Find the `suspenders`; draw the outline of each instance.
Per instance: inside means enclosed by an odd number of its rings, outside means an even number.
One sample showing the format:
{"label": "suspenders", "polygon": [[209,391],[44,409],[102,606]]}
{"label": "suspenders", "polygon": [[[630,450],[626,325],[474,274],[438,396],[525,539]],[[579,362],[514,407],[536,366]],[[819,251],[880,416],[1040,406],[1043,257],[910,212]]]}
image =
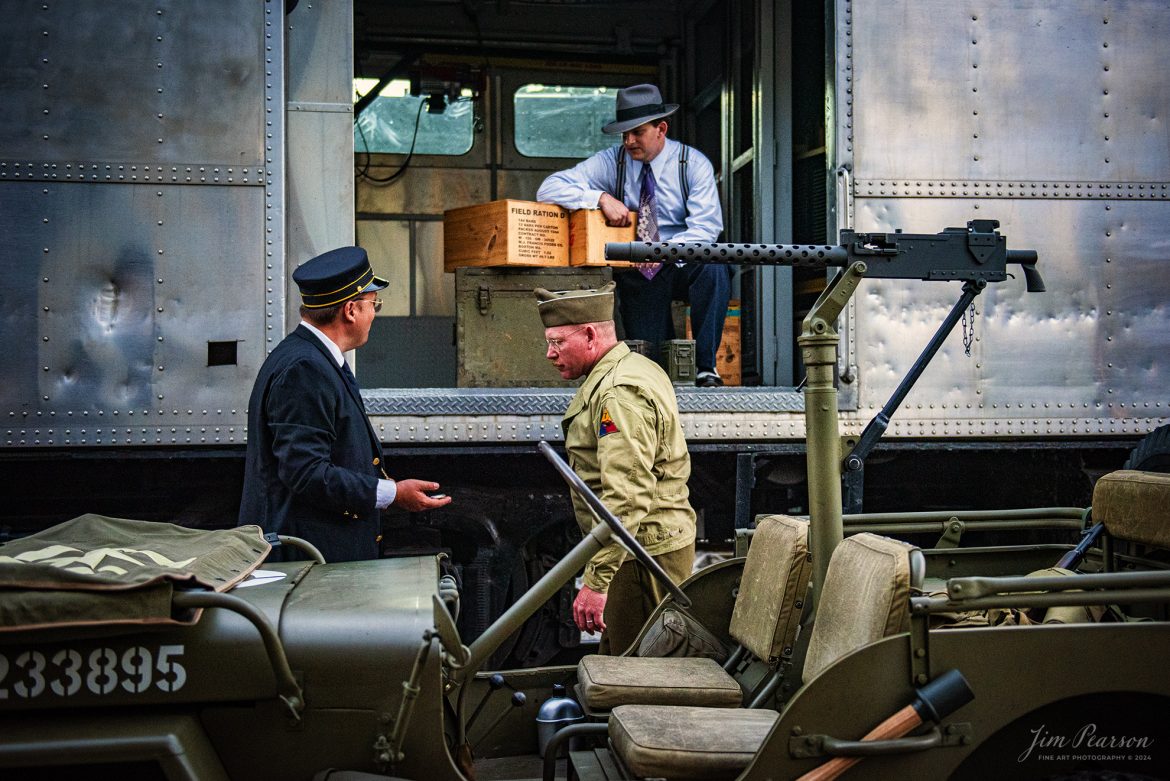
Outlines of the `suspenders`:
{"label": "suspenders", "polygon": [[624,152],[624,145],[619,144],[615,149],[615,153],[617,164],[616,185],[614,190],[611,194],[624,204],[624,188],[626,164],[626,155]]}
{"label": "suspenders", "polygon": [[[615,150],[617,162],[617,169],[616,186],[612,194],[620,201],[624,203],[624,188],[626,168],[626,156],[623,145],[618,145]],[[690,147],[680,143],[680,152],[678,160],[680,185],[684,209],[689,196],[689,183],[687,177],[687,160]]]}

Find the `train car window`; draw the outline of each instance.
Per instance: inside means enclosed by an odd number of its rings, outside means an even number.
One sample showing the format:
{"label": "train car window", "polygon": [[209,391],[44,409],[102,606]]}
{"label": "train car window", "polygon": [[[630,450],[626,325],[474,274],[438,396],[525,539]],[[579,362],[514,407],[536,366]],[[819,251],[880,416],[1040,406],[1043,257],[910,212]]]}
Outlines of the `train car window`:
{"label": "train car window", "polygon": [[601,130],[603,125],[613,120],[616,102],[616,90],[610,87],[596,86],[547,85],[530,83],[522,86],[514,92],[514,142],[518,153],[527,157],[564,158],[585,158],[606,147],[615,145],[616,137],[604,135]]}
{"label": "train car window", "polygon": [[[378,153],[457,156],[465,154],[472,148],[474,121],[473,101],[466,95],[453,99],[445,96],[410,95],[410,80],[392,80],[360,115],[354,125],[355,152],[360,153]],[[377,79],[354,78],[355,100],[376,86]]]}

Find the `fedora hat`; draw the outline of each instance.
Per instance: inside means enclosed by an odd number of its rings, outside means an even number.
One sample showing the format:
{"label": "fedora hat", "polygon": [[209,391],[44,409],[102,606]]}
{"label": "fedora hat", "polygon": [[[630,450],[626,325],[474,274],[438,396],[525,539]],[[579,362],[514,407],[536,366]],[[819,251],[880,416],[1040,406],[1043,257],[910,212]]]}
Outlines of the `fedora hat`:
{"label": "fedora hat", "polygon": [[623,133],[645,123],[667,117],[678,110],[679,104],[664,104],[658,88],[651,84],[640,84],[618,90],[617,96],[615,120],[602,128],[602,132],[608,134],[618,134]]}

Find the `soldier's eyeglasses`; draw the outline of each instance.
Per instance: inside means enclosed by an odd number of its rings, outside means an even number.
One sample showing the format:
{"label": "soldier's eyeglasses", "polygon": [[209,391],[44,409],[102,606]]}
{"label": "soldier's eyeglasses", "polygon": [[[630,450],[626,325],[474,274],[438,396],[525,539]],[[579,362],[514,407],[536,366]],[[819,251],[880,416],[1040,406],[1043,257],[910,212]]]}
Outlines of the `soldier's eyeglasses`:
{"label": "soldier's eyeglasses", "polygon": [[585,329],[586,325],[557,338],[545,340],[548,348],[558,351],[561,349],[565,341],[571,336]]}
{"label": "soldier's eyeglasses", "polygon": [[371,303],[373,306],[373,311],[376,313],[380,312],[384,301],[380,298],[375,298],[373,299],[355,299],[359,303]]}

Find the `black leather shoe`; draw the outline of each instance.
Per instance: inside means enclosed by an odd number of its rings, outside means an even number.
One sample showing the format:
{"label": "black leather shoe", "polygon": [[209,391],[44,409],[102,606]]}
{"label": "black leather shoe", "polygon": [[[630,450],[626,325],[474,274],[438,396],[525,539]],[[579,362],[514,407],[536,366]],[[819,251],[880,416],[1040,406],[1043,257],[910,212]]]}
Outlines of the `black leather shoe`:
{"label": "black leather shoe", "polygon": [[716,370],[699,370],[696,375],[696,387],[719,387],[723,385],[723,382]]}

